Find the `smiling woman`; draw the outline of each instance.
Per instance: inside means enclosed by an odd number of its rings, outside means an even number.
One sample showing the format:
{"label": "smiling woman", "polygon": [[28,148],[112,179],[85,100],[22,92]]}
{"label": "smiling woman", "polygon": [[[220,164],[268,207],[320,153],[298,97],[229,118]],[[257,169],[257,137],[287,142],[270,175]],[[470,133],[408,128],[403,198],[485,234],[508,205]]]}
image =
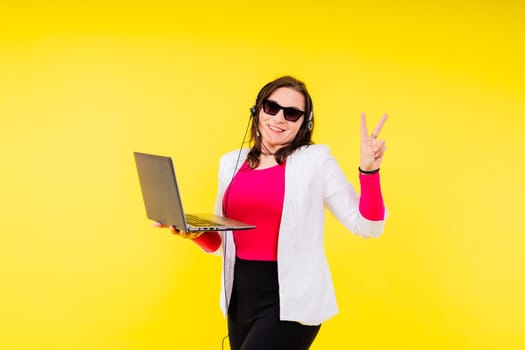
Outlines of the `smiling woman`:
{"label": "smiling woman", "polygon": [[335,216],[350,231],[364,237],[378,237],[383,231],[385,212],[379,181],[379,168],[385,149],[384,142],[376,140],[386,119],[384,118],[373,131],[372,136],[368,135],[365,116],[361,120],[361,196],[357,194],[331,155],[327,146],[312,144],[313,119],[312,100],[304,83],[290,76],[283,76],[265,85],[260,92],[252,109],[251,148],[228,153],[221,159],[219,191],[216,203],[216,213],[252,224],[257,227],[249,232],[205,232],[192,237],[171,227],[173,232],[185,238],[191,238],[207,252],[223,253],[222,309],[228,319],[228,327],[231,347],[235,350],[277,349],[298,350],[308,349],[316,337],[322,323],[336,314],[338,310],[324,250],[324,209],[326,204]]}

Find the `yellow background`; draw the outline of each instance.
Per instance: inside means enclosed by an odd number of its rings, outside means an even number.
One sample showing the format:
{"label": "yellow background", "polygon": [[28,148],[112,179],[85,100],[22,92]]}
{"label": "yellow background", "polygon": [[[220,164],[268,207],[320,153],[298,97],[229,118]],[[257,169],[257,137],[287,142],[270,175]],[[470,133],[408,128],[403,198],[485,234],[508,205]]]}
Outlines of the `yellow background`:
{"label": "yellow background", "polygon": [[371,127],[385,111],[391,115],[382,134],[389,146],[382,168],[383,189],[390,216],[383,238],[364,241],[344,231],[331,217],[327,225],[326,248],[335,281],[340,313],[324,325],[312,349],[525,349],[524,157],[525,97],[525,11],[519,1],[481,2],[353,2],[320,1],[156,2],[130,2],[2,1],[0,14],[0,349],[218,349],[227,327],[218,308],[220,259],[202,253],[195,245],[152,227],[145,215],[131,151],[154,152],[174,157],[187,211],[211,211],[215,197],[218,156],[239,146],[248,120],[248,110],[262,84],[284,73],[305,80],[313,96],[316,114],[315,142],[329,144],[351,181],[357,184],[359,113],[366,110]]}

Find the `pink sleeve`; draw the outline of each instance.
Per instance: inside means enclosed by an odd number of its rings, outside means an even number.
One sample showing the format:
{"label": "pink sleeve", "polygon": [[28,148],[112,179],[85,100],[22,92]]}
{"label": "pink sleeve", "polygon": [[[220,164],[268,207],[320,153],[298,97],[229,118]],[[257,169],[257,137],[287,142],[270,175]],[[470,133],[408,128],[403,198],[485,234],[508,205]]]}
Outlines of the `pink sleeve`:
{"label": "pink sleeve", "polygon": [[194,242],[207,252],[211,253],[215,251],[220,247],[221,243],[221,239],[219,234],[215,231],[209,231],[211,232],[206,232],[201,235],[200,237],[193,239]]}
{"label": "pink sleeve", "polygon": [[361,188],[361,193],[359,205],[359,210],[362,216],[371,221],[379,221],[384,220],[385,210],[380,183],[380,175],[377,173],[367,175],[360,173],[359,176]]}

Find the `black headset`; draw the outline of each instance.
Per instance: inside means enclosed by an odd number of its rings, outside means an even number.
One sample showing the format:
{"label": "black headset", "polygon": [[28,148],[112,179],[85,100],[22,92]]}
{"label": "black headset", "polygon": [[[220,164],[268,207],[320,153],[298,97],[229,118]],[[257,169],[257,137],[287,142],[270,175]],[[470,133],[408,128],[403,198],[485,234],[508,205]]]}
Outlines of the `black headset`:
{"label": "black headset", "polygon": [[[268,83],[262,87],[258,94],[254,104],[250,109],[250,117],[254,118],[255,120],[257,111],[256,107],[259,102],[262,95],[266,88],[274,82],[270,82]],[[311,107],[310,113],[308,119],[307,128],[310,132],[313,128],[313,103],[308,93],[306,93],[306,97],[307,97],[310,103],[310,109]]]}

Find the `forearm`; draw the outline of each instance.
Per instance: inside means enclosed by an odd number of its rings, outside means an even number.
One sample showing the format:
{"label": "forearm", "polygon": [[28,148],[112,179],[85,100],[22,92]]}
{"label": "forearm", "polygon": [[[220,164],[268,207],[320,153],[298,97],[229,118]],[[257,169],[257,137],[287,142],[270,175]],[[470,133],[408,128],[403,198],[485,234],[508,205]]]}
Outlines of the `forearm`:
{"label": "forearm", "polygon": [[359,174],[359,178],[361,187],[361,195],[359,201],[359,210],[361,215],[368,220],[377,221],[384,220],[385,214],[385,208],[381,191],[380,181],[380,177],[379,173],[369,174],[370,175]]}
{"label": "forearm", "polygon": [[214,231],[209,231],[211,232],[206,232],[197,238],[193,239],[194,242],[207,252],[210,253],[217,251],[221,245],[221,238],[218,232]]}

